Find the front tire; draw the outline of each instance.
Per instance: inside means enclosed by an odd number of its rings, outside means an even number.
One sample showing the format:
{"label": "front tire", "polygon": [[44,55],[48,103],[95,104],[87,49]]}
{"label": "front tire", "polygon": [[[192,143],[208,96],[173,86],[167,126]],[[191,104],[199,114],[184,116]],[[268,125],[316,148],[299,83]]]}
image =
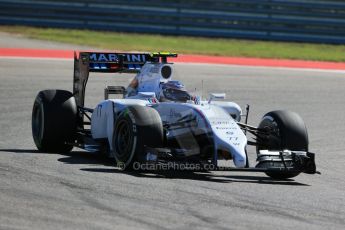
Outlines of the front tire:
{"label": "front tire", "polygon": [[[273,111],[266,114],[261,121],[258,127],[259,129],[263,129],[270,130],[270,134],[266,140],[257,146],[257,152],[259,155],[259,150],[281,151],[286,149],[290,150],[301,151],[308,151],[308,145],[309,145],[307,129],[303,120],[297,113],[289,111],[277,110],[279,111]],[[276,179],[284,179],[291,178],[297,176],[300,172],[277,172],[273,173],[265,173],[269,176]],[[275,162],[261,162],[256,166],[260,168],[279,167],[284,167],[283,163],[279,161]]]}
{"label": "front tire", "polygon": [[133,168],[133,164],[136,162],[140,163],[145,160],[144,150],[145,146],[152,147],[162,147],[164,138],[164,135],[162,123],[159,113],[152,108],[138,105],[134,105],[132,106],[128,106],[116,119],[113,137],[112,148],[113,146],[113,155],[117,163],[117,166],[124,170]]}
{"label": "front tire", "polygon": [[43,90],[45,91],[40,91],[36,97],[33,107],[32,116],[32,133],[35,144],[39,151],[46,152],[70,152],[74,146],[66,143],[73,143],[74,141],[76,131],[77,109],[75,99],[71,92],[63,90]]}

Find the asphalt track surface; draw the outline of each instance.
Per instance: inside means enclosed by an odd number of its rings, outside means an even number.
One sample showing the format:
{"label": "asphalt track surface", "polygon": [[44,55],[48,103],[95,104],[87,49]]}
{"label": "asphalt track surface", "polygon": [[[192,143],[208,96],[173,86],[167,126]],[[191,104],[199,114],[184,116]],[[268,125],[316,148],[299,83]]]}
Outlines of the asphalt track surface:
{"label": "asphalt track surface", "polygon": [[[203,82],[203,95],[212,92],[226,92],[228,99],[236,102],[243,107],[247,104],[251,105],[249,122],[255,126],[266,112],[277,109],[286,109],[298,112],[304,119],[308,127],[310,143],[310,150],[316,153],[317,166],[322,175],[310,175],[302,174],[291,180],[271,180],[263,174],[224,172],[196,173],[177,172],[163,173],[124,173],[115,168],[111,160],[75,148],[71,154],[50,154],[37,152],[31,136],[31,111],[34,98],[39,90],[54,88],[72,90],[73,64],[71,60],[0,58],[0,225],[0,229],[275,229],[345,229],[345,169],[345,144],[344,139],[345,125],[345,72],[337,71],[327,71],[197,64],[176,64],[176,79],[182,80],[191,91],[201,91]],[[103,90],[106,85],[128,85],[131,75],[105,75],[93,74],[88,85],[86,103],[92,108],[103,97]],[[251,164],[254,165],[255,158],[253,150],[249,148]]]}

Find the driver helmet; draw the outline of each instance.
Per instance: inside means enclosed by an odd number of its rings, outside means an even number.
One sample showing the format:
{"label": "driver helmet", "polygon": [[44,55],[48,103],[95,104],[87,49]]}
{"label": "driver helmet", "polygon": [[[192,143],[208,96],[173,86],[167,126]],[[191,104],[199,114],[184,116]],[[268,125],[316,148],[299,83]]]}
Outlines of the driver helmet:
{"label": "driver helmet", "polygon": [[186,102],[186,101],[191,99],[191,98],[190,94],[186,91],[185,87],[181,82],[177,81],[169,81],[165,83],[161,83],[161,90],[160,97],[160,101],[169,101]]}

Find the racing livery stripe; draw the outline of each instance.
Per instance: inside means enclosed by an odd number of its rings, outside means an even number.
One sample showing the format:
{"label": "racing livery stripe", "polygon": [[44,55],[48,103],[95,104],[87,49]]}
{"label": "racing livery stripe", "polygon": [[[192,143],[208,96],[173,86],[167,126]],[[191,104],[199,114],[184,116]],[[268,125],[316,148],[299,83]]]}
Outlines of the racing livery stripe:
{"label": "racing livery stripe", "polygon": [[234,65],[251,66],[274,67],[298,68],[315,69],[319,69],[340,70],[345,70],[345,63],[333,62],[311,61],[296,60],[280,59],[273,59],[255,58],[233,57],[210,56],[192,55],[179,55],[178,60],[179,62],[192,63],[197,63],[220,64]]}
{"label": "racing livery stripe", "polygon": [[[270,67],[276,67],[299,68],[318,69],[341,70],[345,70],[345,63],[329,62],[296,60],[278,59],[245,58],[241,57],[228,57],[216,56],[194,55],[182,55],[172,59],[173,62],[192,63],[222,64],[231,65],[255,66]],[[63,50],[41,49],[15,48],[0,48],[0,57],[11,57],[44,58],[57,58],[72,59],[74,56],[74,50]],[[137,68],[134,65],[133,68]]]}
{"label": "racing livery stripe", "polygon": [[74,51],[68,50],[58,50],[42,49],[38,49],[18,48],[0,48],[0,57],[14,57],[43,58],[74,58]]}

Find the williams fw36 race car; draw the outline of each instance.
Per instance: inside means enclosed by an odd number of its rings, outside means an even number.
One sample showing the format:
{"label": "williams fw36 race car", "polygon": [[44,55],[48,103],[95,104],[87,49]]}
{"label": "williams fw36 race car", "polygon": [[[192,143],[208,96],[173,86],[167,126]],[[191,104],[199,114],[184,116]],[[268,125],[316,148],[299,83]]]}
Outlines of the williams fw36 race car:
{"label": "williams fw36 race car", "polygon": [[[257,126],[247,125],[249,106],[243,112],[238,104],[224,100],[226,94],[212,93],[206,101],[196,95],[191,95],[180,81],[173,81],[173,64],[168,62],[168,58],[178,57],[175,53],[130,53],[82,52],[75,53],[74,65],[73,92],[62,90],[44,90],[39,92],[34,102],[32,114],[32,130],[33,138],[38,150],[46,152],[69,152],[75,146],[89,151],[104,153],[114,160],[116,166],[124,170],[134,169],[144,165],[162,165],[172,163],[188,165],[191,170],[218,170],[262,172],[273,178],[282,179],[294,177],[301,173],[316,174],[315,154],[309,152],[307,129],[301,117],[296,113],[283,110],[268,112]],[[123,86],[107,86],[104,91],[105,99],[101,101],[93,108],[85,108],[84,103],[86,87],[90,72],[111,73],[135,73],[135,77],[127,88]],[[254,167],[249,163],[246,149],[248,145],[256,146],[256,162]],[[219,167],[222,160],[233,160],[234,167]],[[108,99],[111,94],[119,99]]]}

